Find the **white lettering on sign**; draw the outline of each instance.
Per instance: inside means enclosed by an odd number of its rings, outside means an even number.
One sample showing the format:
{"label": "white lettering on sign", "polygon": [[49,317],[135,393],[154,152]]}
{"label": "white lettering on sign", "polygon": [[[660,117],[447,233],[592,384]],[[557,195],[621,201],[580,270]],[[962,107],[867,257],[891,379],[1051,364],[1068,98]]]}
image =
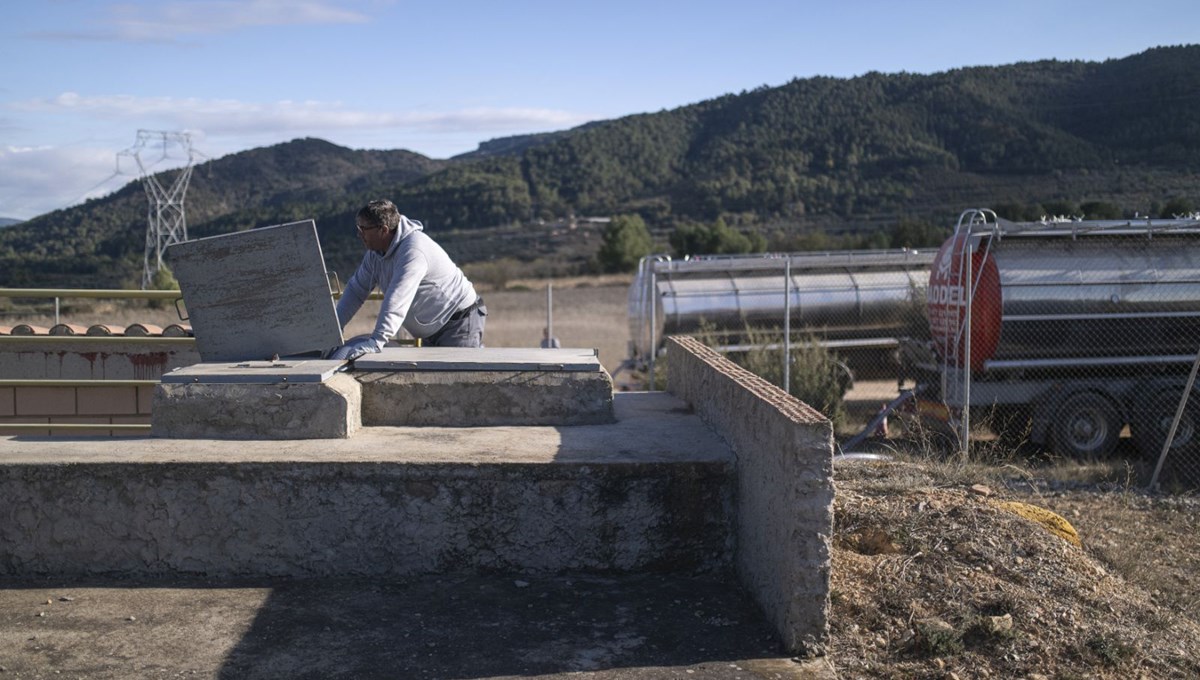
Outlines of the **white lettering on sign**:
{"label": "white lettering on sign", "polygon": [[930,304],[949,306],[966,306],[965,298],[964,287],[960,285],[954,285],[942,284],[940,285],[931,285],[928,289],[928,300]]}

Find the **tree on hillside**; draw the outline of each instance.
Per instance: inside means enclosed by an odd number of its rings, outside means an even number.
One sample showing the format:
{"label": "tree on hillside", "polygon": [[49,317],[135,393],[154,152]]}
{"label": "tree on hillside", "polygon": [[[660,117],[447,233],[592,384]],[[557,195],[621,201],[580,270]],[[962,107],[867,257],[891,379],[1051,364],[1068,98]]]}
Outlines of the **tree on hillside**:
{"label": "tree on hillside", "polygon": [[1187,215],[1192,214],[1195,210],[1192,203],[1186,199],[1182,198],[1174,198],[1166,203],[1160,211],[1160,217],[1165,218],[1172,218],[1178,215]]}
{"label": "tree on hillside", "polygon": [[604,272],[618,272],[629,271],[636,267],[640,259],[651,252],[653,248],[653,241],[644,220],[639,215],[621,215],[614,217],[603,233],[601,246],[596,256]]}
{"label": "tree on hillside", "polygon": [[684,224],[677,226],[668,239],[678,257],[707,254],[740,254],[766,251],[766,239],[757,233],[744,234],[729,227],[722,218],[718,218],[712,225],[692,224]]}
{"label": "tree on hillside", "polygon": [[1080,209],[1085,219],[1110,220],[1121,219],[1123,216],[1121,208],[1112,202],[1096,201],[1089,201],[1081,204]]}
{"label": "tree on hillside", "polygon": [[946,229],[925,221],[907,218],[900,220],[888,233],[889,246],[893,248],[918,248],[938,246],[945,240],[948,234]]}

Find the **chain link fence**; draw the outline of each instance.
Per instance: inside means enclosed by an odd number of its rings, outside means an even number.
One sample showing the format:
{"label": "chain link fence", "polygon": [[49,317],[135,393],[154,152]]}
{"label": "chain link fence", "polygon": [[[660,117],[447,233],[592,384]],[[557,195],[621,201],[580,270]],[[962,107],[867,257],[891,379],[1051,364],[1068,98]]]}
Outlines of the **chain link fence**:
{"label": "chain link fence", "polygon": [[1153,485],[1200,487],[1200,437],[1193,371],[1200,352],[1200,219],[1100,221],[1049,220],[1033,223],[1010,223],[983,209],[963,213],[952,237],[942,246],[934,260],[926,293],[929,337],[921,342],[914,338],[906,347],[907,364],[917,380],[930,386],[924,398],[940,402],[963,450],[985,428],[1010,441],[1028,440],[1067,458],[1090,460],[1122,455],[1154,463]]}
{"label": "chain link fence", "polygon": [[[656,372],[657,350],[666,334],[692,335],[823,412],[833,420],[842,435],[849,436],[861,429],[897,392],[900,339],[914,332],[911,326],[925,323],[918,299],[928,280],[934,251],[901,249],[886,251],[811,252],[673,259],[665,255],[643,258],[629,294],[630,363],[648,376]],[[644,385],[663,385],[646,379]]]}
{"label": "chain link fence", "polygon": [[[1168,220],[1081,221],[1055,218],[1033,223],[1007,222],[986,209],[964,212],[951,237],[939,250],[777,254],[674,260],[664,256],[644,258],[630,291],[631,361],[650,371],[663,336],[678,333],[694,335],[833,417],[842,443],[856,445],[866,437],[911,437],[919,422],[964,454],[981,439],[1011,449],[1027,445],[1070,459],[1097,460],[1118,456],[1141,460],[1158,487],[1200,489],[1200,402],[1194,371],[1200,362],[1200,215]],[[836,381],[843,403],[823,407],[803,393],[813,366],[829,366],[828,356],[850,379]],[[887,415],[894,407],[909,415],[906,432],[889,431]]]}

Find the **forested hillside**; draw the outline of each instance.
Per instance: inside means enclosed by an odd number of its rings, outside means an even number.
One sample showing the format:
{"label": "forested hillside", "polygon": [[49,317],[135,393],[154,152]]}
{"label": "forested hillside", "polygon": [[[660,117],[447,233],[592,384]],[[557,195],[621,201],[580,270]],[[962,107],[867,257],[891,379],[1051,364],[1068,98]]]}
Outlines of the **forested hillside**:
{"label": "forested hillside", "polygon": [[[331,268],[348,271],[360,254],[350,231],[353,213],[366,199],[385,195],[436,232],[471,230],[560,220],[570,215],[640,214],[657,233],[677,225],[721,219],[736,229],[771,234],[885,229],[904,218],[944,224],[965,207],[996,206],[1031,215],[1102,207],[1106,214],[1155,214],[1165,208],[1200,204],[1200,46],[1166,47],[1103,63],[1049,61],[960,69],[931,75],[870,73],[853,79],[810,78],[725,96],[672,110],[592,123],[566,132],[512,137],[482,143],[478,151],[441,162],[405,151],[355,151],[310,138],[240,153],[196,167],[187,201],[190,236],[198,237],[297,219],[316,218]],[[138,276],[144,244],[146,198],[134,182],[115,194],[0,230],[0,286],[127,286]],[[509,239],[513,253],[491,250],[488,256],[523,254],[519,240]]]}

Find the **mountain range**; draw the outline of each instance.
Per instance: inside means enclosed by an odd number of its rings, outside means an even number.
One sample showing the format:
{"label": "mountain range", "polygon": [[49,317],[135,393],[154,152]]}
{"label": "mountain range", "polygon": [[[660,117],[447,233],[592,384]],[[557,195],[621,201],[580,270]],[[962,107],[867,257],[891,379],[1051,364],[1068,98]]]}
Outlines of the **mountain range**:
{"label": "mountain range", "polygon": [[[1003,206],[1028,215],[1098,205],[1123,214],[1153,214],[1167,205],[1200,205],[1200,45],[1154,48],[1130,57],[1099,62],[1054,60],[958,69],[927,75],[870,73],[850,79],[814,77],[718,97],[671,110],[594,122],[571,130],[490,140],[471,153],[440,161],[404,150],[351,150],[317,139],[302,139],[234,154],[196,166],[186,200],[190,238],[309,218],[316,219],[329,268],[348,273],[362,254],[352,230],[354,211],[372,197],[389,197],[436,236],[463,243],[491,228],[518,234],[573,217],[639,213],[660,237],[674,226],[722,219],[736,229],[775,234],[875,231],[904,218],[949,225],[963,208]],[[146,196],[136,180],[110,195],[0,230],[0,286],[120,287],[137,283],[145,240]],[[525,243],[516,238],[453,254],[462,259],[531,255]]]}

